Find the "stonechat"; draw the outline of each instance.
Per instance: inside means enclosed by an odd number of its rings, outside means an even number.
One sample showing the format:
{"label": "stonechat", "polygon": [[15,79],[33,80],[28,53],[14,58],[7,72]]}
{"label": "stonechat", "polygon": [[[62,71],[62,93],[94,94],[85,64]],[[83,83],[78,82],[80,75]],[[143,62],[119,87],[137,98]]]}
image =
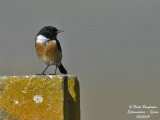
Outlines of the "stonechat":
{"label": "stonechat", "polygon": [[67,72],[65,68],[63,66],[61,62],[62,58],[62,50],[60,44],[60,43],[57,38],[57,34],[63,32],[62,30],[58,30],[58,29],[52,26],[46,26],[42,28],[38,33],[36,37],[35,43],[36,51],[37,54],[40,60],[46,65],[47,65],[47,66],[43,72],[42,71],[41,75],[45,75],[45,72],[49,66],[54,65],[56,66],[55,73],[56,75],[57,67],[58,67],[60,72],[63,74],[67,74]]}

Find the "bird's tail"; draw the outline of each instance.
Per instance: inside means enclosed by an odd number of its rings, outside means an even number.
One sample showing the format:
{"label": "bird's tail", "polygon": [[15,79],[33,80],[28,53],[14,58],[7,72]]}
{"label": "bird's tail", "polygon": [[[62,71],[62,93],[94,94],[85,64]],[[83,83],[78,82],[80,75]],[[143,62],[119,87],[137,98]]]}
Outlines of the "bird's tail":
{"label": "bird's tail", "polygon": [[63,74],[67,74],[67,72],[63,65],[61,63],[58,67],[60,72]]}

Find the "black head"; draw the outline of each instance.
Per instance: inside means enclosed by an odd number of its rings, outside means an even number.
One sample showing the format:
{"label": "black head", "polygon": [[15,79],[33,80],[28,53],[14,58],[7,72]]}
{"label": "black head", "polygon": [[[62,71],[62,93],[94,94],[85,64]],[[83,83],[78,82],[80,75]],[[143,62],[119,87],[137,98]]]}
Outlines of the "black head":
{"label": "black head", "polygon": [[37,35],[38,37],[38,35],[42,35],[50,39],[55,39],[58,33],[63,32],[62,30],[58,30],[58,29],[52,26],[46,26],[42,28]]}

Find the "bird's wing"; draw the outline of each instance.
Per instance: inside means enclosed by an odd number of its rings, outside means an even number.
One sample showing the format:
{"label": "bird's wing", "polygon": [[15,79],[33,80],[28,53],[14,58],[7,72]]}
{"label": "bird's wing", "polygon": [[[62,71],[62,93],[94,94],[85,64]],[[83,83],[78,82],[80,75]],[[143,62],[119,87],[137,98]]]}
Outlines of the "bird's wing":
{"label": "bird's wing", "polygon": [[57,40],[56,39],[57,46],[60,52],[62,52],[61,46],[59,41]]}

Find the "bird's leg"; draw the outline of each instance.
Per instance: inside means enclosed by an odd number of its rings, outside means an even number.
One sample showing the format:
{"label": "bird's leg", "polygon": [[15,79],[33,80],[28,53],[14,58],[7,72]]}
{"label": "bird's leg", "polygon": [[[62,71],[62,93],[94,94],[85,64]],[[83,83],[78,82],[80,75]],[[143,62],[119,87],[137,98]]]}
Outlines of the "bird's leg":
{"label": "bird's leg", "polygon": [[44,74],[47,69],[49,66],[49,64],[45,69],[41,74],[42,75],[46,75]]}
{"label": "bird's leg", "polygon": [[56,76],[57,66],[56,64],[55,74]]}
{"label": "bird's leg", "polygon": [[48,74],[51,75],[56,75],[57,68],[57,64],[56,66],[55,73],[53,74]]}
{"label": "bird's leg", "polygon": [[56,66],[55,73],[53,74],[48,74],[51,75],[56,75],[57,68],[57,64]]}

